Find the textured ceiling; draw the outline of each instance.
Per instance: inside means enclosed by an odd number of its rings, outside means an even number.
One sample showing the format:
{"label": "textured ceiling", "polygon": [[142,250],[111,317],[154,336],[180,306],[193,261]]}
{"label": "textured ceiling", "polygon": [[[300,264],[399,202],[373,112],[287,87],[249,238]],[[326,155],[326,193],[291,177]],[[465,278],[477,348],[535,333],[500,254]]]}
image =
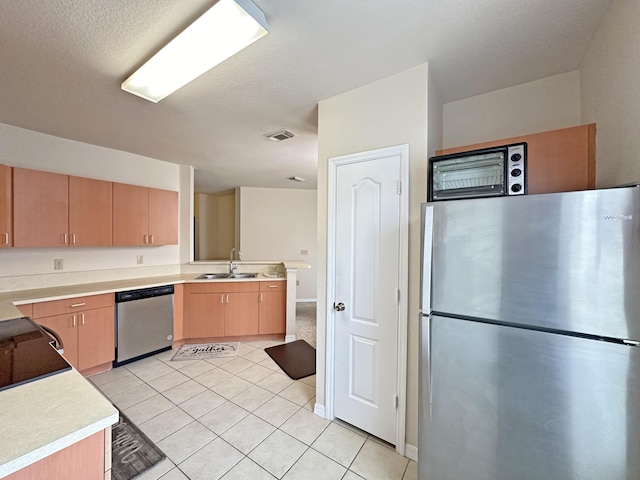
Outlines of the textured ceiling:
{"label": "textured ceiling", "polygon": [[[443,98],[447,102],[577,69],[592,37],[613,0],[427,0],[253,0],[266,14],[270,34],[155,105],[120,90],[120,82],[182,29],[214,4],[216,0],[55,0],[1,0],[0,5],[0,122],[76,140],[196,167],[196,192],[215,192],[241,185],[286,188],[315,188],[317,157],[317,102],[428,61]],[[297,137],[273,144],[261,135],[283,128],[293,131]],[[295,175],[309,179],[306,183],[293,183],[286,178]]]}

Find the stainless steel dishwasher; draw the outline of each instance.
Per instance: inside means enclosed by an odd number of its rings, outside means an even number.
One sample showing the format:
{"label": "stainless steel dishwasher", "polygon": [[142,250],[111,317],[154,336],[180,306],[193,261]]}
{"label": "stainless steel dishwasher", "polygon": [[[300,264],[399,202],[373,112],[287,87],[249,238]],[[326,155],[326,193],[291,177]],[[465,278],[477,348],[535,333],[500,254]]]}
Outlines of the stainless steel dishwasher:
{"label": "stainless steel dishwasher", "polygon": [[173,285],[168,285],[116,293],[116,336],[116,350],[114,366],[122,365],[171,348],[173,340],[173,299],[174,289]]}

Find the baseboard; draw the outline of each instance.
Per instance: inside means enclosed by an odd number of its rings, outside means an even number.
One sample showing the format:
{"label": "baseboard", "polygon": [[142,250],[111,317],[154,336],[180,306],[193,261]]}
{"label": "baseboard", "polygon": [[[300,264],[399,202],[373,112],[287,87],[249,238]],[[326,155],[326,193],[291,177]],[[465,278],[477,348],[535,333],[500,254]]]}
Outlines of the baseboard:
{"label": "baseboard", "polygon": [[284,340],[286,344],[287,343],[292,342],[296,340],[296,336],[295,334],[293,335],[286,335]]}
{"label": "baseboard", "polygon": [[314,414],[319,416],[323,418],[325,418],[325,409],[324,405],[318,404],[320,403],[315,403],[314,410]]}
{"label": "baseboard", "polygon": [[317,302],[317,298],[311,298],[307,299],[303,298],[299,298],[295,300],[297,301],[295,302],[300,303]]}
{"label": "baseboard", "polygon": [[405,444],[405,456],[411,460],[418,462],[418,448],[415,446],[409,444]]}

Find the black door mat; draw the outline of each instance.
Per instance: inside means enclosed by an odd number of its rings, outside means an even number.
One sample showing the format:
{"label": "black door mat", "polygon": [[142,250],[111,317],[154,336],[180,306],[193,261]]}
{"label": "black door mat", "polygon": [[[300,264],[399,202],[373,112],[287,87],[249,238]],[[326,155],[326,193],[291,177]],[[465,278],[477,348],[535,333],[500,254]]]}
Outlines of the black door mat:
{"label": "black door mat", "polygon": [[273,347],[265,348],[265,352],[271,357],[290,378],[295,380],[316,374],[316,350],[303,340],[296,340],[296,341],[279,345]]}
{"label": "black door mat", "polygon": [[146,435],[139,430],[121,411],[118,422],[112,426],[112,463],[111,476],[112,480],[130,480],[138,477],[144,472],[156,465],[166,457],[149,439]]}

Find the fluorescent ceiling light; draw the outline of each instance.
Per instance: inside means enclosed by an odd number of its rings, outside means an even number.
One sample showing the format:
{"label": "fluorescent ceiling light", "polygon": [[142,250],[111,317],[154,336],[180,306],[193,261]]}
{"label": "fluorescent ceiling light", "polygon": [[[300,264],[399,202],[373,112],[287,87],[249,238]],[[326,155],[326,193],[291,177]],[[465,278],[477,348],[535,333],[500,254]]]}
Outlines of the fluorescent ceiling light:
{"label": "fluorescent ceiling light", "polygon": [[263,12],[249,0],[219,0],[216,4],[182,32],[121,84],[121,89],[156,103],[241,50],[268,33],[268,25]]}

